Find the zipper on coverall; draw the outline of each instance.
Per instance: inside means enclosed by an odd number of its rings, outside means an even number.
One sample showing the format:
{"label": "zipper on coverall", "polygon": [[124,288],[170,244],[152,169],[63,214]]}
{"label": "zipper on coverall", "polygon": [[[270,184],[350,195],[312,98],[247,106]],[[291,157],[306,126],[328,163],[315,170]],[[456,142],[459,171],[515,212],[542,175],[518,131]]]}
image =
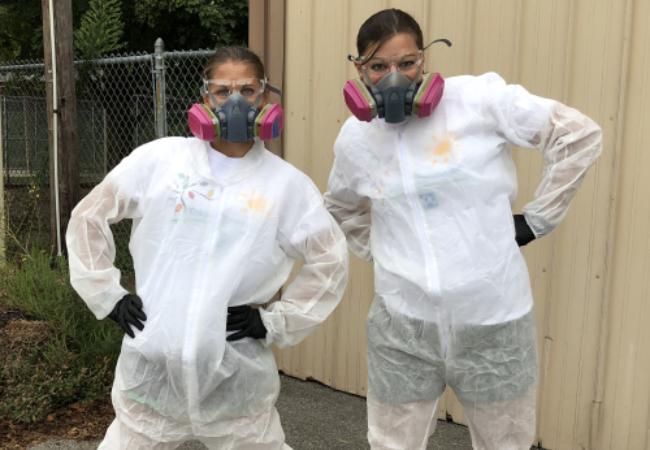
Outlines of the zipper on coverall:
{"label": "zipper on coverall", "polygon": [[441,294],[441,290],[439,286],[439,275],[437,263],[432,251],[428,237],[426,224],[420,202],[417,198],[413,178],[413,174],[405,145],[402,136],[402,131],[397,131],[398,137],[398,146],[405,189],[411,203],[414,214],[420,241],[425,253],[425,264],[427,279],[427,286],[428,292],[432,299],[438,303],[440,314],[440,322],[438,325],[444,338],[443,356],[446,357],[448,344],[448,334],[447,329],[449,325],[448,313],[443,306]]}
{"label": "zipper on coverall", "polygon": [[[186,387],[188,394],[188,399],[198,399],[198,379],[196,353],[195,343],[197,310],[202,302],[203,298],[202,296],[196,301],[191,302],[186,323],[185,340],[185,344],[183,350],[183,363],[186,379]],[[208,243],[202,257],[201,272],[194,291],[197,292],[202,292],[208,266],[209,258],[211,251],[214,247],[213,240],[217,239],[216,232],[220,224],[223,213],[225,192],[226,188],[222,185],[219,189],[218,212],[210,227]],[[187,404],[191,420],[194,412],[198,414],[198,405]],[[187,359],[188,355],[192,355],[192,359]]]}

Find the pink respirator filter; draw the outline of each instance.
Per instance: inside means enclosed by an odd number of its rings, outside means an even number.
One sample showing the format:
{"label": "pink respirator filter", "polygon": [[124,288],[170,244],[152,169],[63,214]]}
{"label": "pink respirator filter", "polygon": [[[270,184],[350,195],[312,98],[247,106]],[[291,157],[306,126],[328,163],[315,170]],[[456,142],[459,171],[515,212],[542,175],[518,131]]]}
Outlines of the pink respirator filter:
{"label": "pink respirator filter", "polygon": [[357,79],[353,80],[349,80],[344,88],[344,95],[346,104],[355,117],[361,121],[369,122],[377,116],[377,112],[376,103],[361,80]]}
{"label": "pink respirator filter", "polygon": [[[377,109],[375,101],[366,87],[360,79],[349,80],[344,88],[344,95],[346,104],[355,117],[361,121],[371,122],[377,115]],[[429,73],[424,75],[423,80],[416,94],[413,104],[413,113],[420,118],[430,116],[438,105],[442,97],[444,90],[444,79],[437,73],[435,74]]]}
{"label": "pink respirator filter", "polygon": [[265,141],[273,139],[279,136],[283,129],[284,116],[284,112],[280,104],[270,104],[264,107],[256,119],[255,124],[256,135],[260,140]]}
{"label": "pink respirator filter", "polygon": [[444,90],[444,79],[437,73],[433,74],[429,73],[424,76],[415,98],[413,112],[420,118],[422,118],[430,116],[438,105],[442,97]]}
{"label": "pink respirator filter", "polygon": [[191,132],[199,139],[210,142],[219,136],[219,123],[213,112],[206,106],[199,104],[193,104],[188,113],[188,119]]}

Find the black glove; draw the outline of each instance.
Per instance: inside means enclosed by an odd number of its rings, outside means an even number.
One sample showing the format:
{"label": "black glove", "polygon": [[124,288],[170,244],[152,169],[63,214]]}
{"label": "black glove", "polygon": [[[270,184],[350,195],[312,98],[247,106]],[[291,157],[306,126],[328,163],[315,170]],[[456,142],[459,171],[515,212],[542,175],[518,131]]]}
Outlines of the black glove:
{"label": "black glove", "polygon": [[142,331],[144,328],[144,324],[140,321],[146,321],[147,319],[146,314],[142,311],[143,305],[142,300],[136,295],[127,294],[117,303],[108,317],[117,323],[132,339],[136,336],[131,328],[131,325],[135,326],[138,330]]}
{"label": "black glove", "polygon": [[536,239],[535,235],[522,214],[513,215],[514,222],[516,235],[515,239],[519,247],[525,246],[532,241]]}
{"label": "black glove", "polygon": [[258,309],[253,308],[249,305],[243,305],[228,308],[227,331],[239,331],[227,337],[227,341],[235,341],[247,337],[258,339],[262,339],[266,336],[267,332],[262,320],[261,315]]}

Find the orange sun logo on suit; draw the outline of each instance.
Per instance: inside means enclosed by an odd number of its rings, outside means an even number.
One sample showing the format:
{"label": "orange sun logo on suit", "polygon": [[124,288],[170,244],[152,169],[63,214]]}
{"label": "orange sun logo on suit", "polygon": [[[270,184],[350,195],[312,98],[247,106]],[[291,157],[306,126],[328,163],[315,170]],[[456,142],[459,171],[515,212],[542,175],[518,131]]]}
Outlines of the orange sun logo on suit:
{"label": "orange sun logo on suit", "polygon": [[241,212],[265,212],[270,205],[270,200],[266,197],[265,193],[255,189],[248,193],[241,193],[237,201],[245,206],[241,210]]}
{"label": "orange sun logo on suit", "polygon": [[431,164],[433,166],[440,162],[444,164],[448,163],[450,158],[456,157],[455,149],[462,147],[462,144],[456,142],[461,138],[450,131],[446,133],[443,133],[442,137],[437,136],[433,136],[433,144],[425,148],[425,152],[433,152],[433,160]]}

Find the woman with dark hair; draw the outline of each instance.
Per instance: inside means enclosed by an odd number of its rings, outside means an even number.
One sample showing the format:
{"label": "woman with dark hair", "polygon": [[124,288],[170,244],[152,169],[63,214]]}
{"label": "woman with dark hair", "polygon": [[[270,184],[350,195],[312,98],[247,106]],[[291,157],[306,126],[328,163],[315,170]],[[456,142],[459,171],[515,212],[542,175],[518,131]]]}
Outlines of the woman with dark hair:
{"label": "woman with dark hair", "polygon": [[[405,12],[389,8],[372,16],[360,28],[357,40],[358,56],[352,58],[360,77],[344,87],[346,102],[354,114],[343,126],[333,149],[336,157],[325,196],[326,205],[346,234],[349,248],[365,261],[374,261],[376,295],[367,318],[368,400],[369,439],[372,450],[424,449],[437,424],[440,396],[448,384],[463,405],[475,450],[521,450],[530,448],[534,438],[538,368],[533,302],[526,264],[519,247],[546,235],[559,225],[586,173],[602,151],[601,129],[585,115],[556,101],[533,96],[520,86],[506,84],[496,73],[446,79],[425,71],[424,43],[419,24]],[[540,150],[546,166],[534,199],[513,217],[511,209],[517,194],[516,173],[510,150],[514,146]]]}
{"label": "woman with dark hair", "polygon": [[[167,138],[154,141],[134,150],[74,209],[67,233],[72,285],[99,319],[112,318],[126,331],[111,396],[117,415],[99,449],[173,449],[189,439],[200,439],[208,448],[221,450],[288,449],[275,405],[279,390],[279,378],[270,345],[293,346],[312,332],[336,308],[347,282],[348,254],[343,234],[324,207],[320,193],[306,175],[264,149],[263,141],[278,135],[281,129],[282,108],[268,103],[269,87],[260,58],[244,47],[227,47],[217,50],[206,65],[202,92],[204,104],[192,106],[189,115],[191,129],[201,139]],[[130,249],[134,262],[138,295],[130,295],[120,284],[120,271],[114,267],[115,246],[109,225],[126,218],[133,219]],[[268,302],[286,281],[296,258],[305,261],[300,271],[278,301],[265,308],[250,307]]]}

